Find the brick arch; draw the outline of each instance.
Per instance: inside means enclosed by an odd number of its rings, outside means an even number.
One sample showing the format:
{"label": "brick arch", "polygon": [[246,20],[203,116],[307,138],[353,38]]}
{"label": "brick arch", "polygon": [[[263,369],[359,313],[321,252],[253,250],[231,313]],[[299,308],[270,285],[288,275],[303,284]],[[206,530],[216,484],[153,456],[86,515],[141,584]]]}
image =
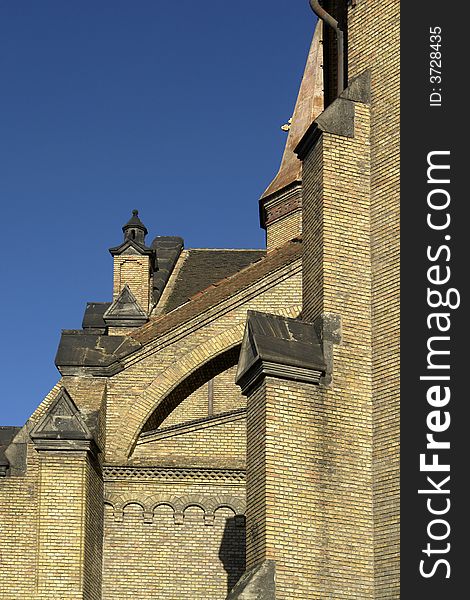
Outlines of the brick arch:
{"label": "brick arch", "polygon": [[156,430],[175,409],[180,404],[194,392],[203,385],[229,368],[235,366],[238,362],[240,350],[240,343],[236,345],[206,362],[202,364],[172,389],[170,393],[161,400],[142,428],[142,432],[148,432]]}
{"label": "brick arch", "polygon": [[[198,346],[180,358],[167,369],[155,378],[152,382],[137,399],[130,408],[124,419],[126,426],[120,430],[127,458],[131,457],[138,439],[151,415],[172,391],[186,379],[198,370],[220,356],[241,344],[245,323],[242,322]],[[292,317],[298,316],[301,308],[298,304],[275,311],[277,314]]]}
{"label": "brick arch", "polygon": [[175,363],[154,379],[133,405],[126,418],[128,425],[127,430],[130,434],[126,452],[127,458],[131,456],[140,435],[151,417],[159,407],[182,382],[218,358],[223,356],[241,344],[244,328],[244,323],[240,323],[197,347],[178,359]]}
{"label": "brick arch", "polygon": [[173,495],[168,496],[163,494],[164,495],[156,495],[148,496],[144,501],[146,508],[148,512],[155,512],[156,508],[163,505],[168,506],[172,508],[173,512],[177,511],[179,507],[179,496]]}
{"label": "brick arch", "polygon": [[238,496],[233,495],[229,494],[221,494],[211,498],[208,504],[208,508],[214,513],[218,510],[224,508],[228,508],[232,510],[235,515],[244,515],[246,510],[246,503],[244,499]]}
{"label": "brick arch", "polygon": [[194,506],[200,508],[205,514],[207,511],[207,498],[202,494],[189,494],[180,497],[181,506],[181,510],[183,513],[189,508]]}
{"label": "brick arch", "polygon": [[123,495],[116,496],[112,495],[105,497],[104,503],[112,508],[114,512],[115,519],[121,522],[126,507],[130,505],[138,505],[142,510],[142,514],[144,518],[152,517],[157,507],[163,505],[170,507],[173,511],[174,515],[183,515],[187,508],[195,506],[201,509],[205,515],[212,515],[218,510],[222,508],[228,508],[233,511],[234,515],[244,515],[246,507],[246,503],[243,497],[230,494],[224,494],[212,496],[202,493],[194,493],[180,496],[176,495],[154,495],[148,496],[143,500],[131,494],[129,496]]}
{"label": "brick arch", "polygon": [[126,500],[122,506],[122,510],[125,511],[126,507],[130,505],[135,505],[139,506],[142,510],[143,513],[145,510],[145,504],[140,500],[135,498],[131,498],[127,500]]}

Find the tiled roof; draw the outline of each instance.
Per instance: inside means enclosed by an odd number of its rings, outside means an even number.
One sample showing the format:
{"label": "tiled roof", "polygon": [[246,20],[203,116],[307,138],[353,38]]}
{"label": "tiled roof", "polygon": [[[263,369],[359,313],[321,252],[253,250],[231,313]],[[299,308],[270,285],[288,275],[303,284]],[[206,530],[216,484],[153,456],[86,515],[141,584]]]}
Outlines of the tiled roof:
{"label": "tiled roof", "polygon": [[190,249],[179,272],[175,282],[174,288],[164,308],[164,312],[167,313],[187,302],[197,293],[205,289],[216,282],[231,276],[242,269],[259,260],[265,256],[266,250],[204,249]]}
{"label": "tiled roof", "polygon": [[232,275],[218,282],[211,285],[206,289],[200,292],[188,302],[169,313],[153,319],[148,323],[131,334],[132,338],[142,344],[146,343],[204,312],[213,306],[242,290],[274,271],[293,262],[301,257],[301,240],[295,239],[271,251],[262,259]]}

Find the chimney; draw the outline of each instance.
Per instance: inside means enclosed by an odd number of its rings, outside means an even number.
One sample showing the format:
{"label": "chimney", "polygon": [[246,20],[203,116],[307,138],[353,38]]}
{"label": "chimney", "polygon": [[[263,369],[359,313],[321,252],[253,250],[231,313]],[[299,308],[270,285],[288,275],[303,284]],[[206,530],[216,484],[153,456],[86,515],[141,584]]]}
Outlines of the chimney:
{"label": "chimney", "polygon": [[114,259],[114,271],[113,302],[117,299],[127,285],[139,307],[148,315],[150,307],[151,281],[156,262],[156,251],[145,244],[145,237],[148,233],[147,229],[140,219],[137,210],[133,210],[131,219],[123,227],[124,240],[120,245],[109,250]]}

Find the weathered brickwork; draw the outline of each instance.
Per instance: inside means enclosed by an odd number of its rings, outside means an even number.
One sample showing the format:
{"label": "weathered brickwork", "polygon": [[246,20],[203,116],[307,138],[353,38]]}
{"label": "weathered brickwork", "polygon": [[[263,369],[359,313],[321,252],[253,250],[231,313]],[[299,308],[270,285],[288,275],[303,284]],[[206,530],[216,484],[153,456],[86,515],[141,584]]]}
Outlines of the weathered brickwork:
{"label": "weathered brickwork", "polygon": [[236,421],[210,426],[206,423],[204,429],[202,424],[194,431],[173,432],[172,437],[137,444],[132,457],[132,464],[152,464],[156,461],[160,464],[165,464],[169,465],[176,464],[183,466],[206,465],[243,466],[246,450],[245,419],[238,417]]}
{"label": "weathered brickwork", "polygon": [[302,215],[301,210],[297,210],[279,219],[267,226],[266,233],[266,242],[268,251],[276,247],[281,246],[288,241],[296,237],[301,237],[302,229]]}
{"label": "weathered brickwork", "polygon": [[36,598],[37,574],[38,524],[39,486],[39,458],[36,451],[30,446],[29,451],[29,466],[27,474],[22,477],[10,477],[0,481],[0,513],[1,517],[0,532],[0,563],[2,571],[9,576],[0,578],[0,599],[5,600],[30,600]]}
{"label": "weathered brickwork", "polygon": [[[276,600],[376,600],[398,598],[399,503],[398,320],[398,166],[398,1],[359,0],[348,4],[348,71],[350,79],[370,71],[370,97],[342,98],[336,107],[349,103],[340,119],[333,104],[318,118],[318,137],[311,138],[301,165],[293,151],[323,103],[321,26],[314,37],[281,167],[263,200],[268,252],[211,250],[183,250],[152,313],[150,271],[159,264],[149,246],[114,248],[114,300],[127,284],[150,320],[141,327],[98,327],[101,335],[125,336],[112,372],[93,370],[97,365],[70,366],[12,442],[5,455],[11,464],[0,481],[1,530],[0,567],[9,576],[0,578],[0,600],[223,600],[244,572],[268,559],[276,562]],[[292,363],[278,376],[262,374],[245,397],[234,383],[248,310],[296,318],[317,326],[328,371],[323,379],[291,379]],[[71,414],[52,414],[66,391]],[[61,435],[61,419],[76,427],[74,436]],[[221,277],[206,278],[204,256]],[[35,434],[48,419],[52,423],[41,439]],[[340,323],[340,330],[331,336],[327,324]]]}
{"label": "weathered brickwork", "polygon": [[354,103],[354,138],[324,133],[305,160],[303,173],[304,191],[304,229],[305,233],[304,300],[303,318],[312,322],[322,314],[334,313],[341,316],[341,344],[334,346],[332,383],[320,391],[321,398],[318,408],[321,425],[319,472],[316,476],[321,477],[324,518],[323,534],[327,540],[328,550],[325,554],[321,582],[313,598],[324,598],[331,594],[338,598],[374,598],[374,580],[372,466],[372,398],[371,289],[369,131],[369,108],[366,104]]}
{"label": "weathered brickwork", "polygon": [[[245,510],[244,481],[215,484],[203,479],[177,484],[168,482],[164,484],[155,479],[123,479],[106,482],[105,538],[103,599],[138,597],[145,600],[192,598],[203,600],[222,599],[244,571],[245,557],[245,531],[243,514]],[[140,549],[134,556],[128,552],[130,547]]]}
{"label": "weathered brickwork", "polygon": [[[213,309],[160,337],[134,356],[126,369],[112,378],[108,384],[106,462],[125,463],[132,452],[141,430],[154,410],[173,389],[200,366],[215,359],[224,352],[241,343],[247,309],[266,310],[288,316],[299,315],[301,286],[300,265],[297,261],[244,291]],[[145,356],[151,348],[152,354]]]}
{"label": "weathered brickwork", "polygon": [[246,557],[248,570],[260,563],[266,558],[266,530],[267,508],[266,485],[266,470],[265,466],[266,458],[266,417],[265,384],[263,380],[250,395],[247,405],[247,444],[249,448],[247,455],[247,520],[246,524],[247,532],[247,547]]}
{"label": "weathered brickwork", "polygon": [[150,262],[148,256],[139,256],[124,254],[114,257],[114,275],[113,298],[115,300],[126,284],[128,285],[140,306],[145,312],[149,312],[150,294]]}
{"label": "weathered brickwork", "polygon": [[[151,352],[144,350],[142,359],[136,356],[122,373],[108,380],[68,376],[61,380],[86,419],[95,424],[99,445],[107,451],[106,461],[119,465],[134,464],[202,467],[209,470],[218,467],[241,468],[245,462],[245,416],[235,415],[235,420],[146,444],[131,445],[132,438],[144,425],[154,406],[201,365],[219,361],[219,373],[213,378],[214,415],[244,408],[245,400],[233,383],[237,353],[227,361],[219,358],[230,348],[237,348],[240,344],[248,308],[270,309],[291,316],[299,315],[301,283],[299,258],[294,262],[258,281],[237,297],[231,297],[215,307],[207,324],[207,313],[182,324],[177,332],[166,334],[151,345]],[[100,514],[102,503],[99,482],[91,476],[87,459],[74,453],[43,452],[42,483],[31,488],[41,495],[41,519],[28,521],[32,536],[36,535],[41,541],[29,545],[31,557],[40,545],[35,563],[25,562],[38,579],[36,597],[24,577],[18,577],[18,585],[12,597],[7,590],[2,598],[44,598],[47,593],[66,598],[95,598],[99,592],[101,561],[95,554],[102,538],[105,552],[103,595],[115,585],[123,594],[134,593],[137,578],[126,581],[130,547],[148,544],[153,551],[148,555],[136,553],[135,560],[148,566],[162,537],[144,539],[147,532],[158,531],[159,524],[149,525],[140,539],[143,523],[135,524],[133,534],[114,521],[101,536]],[[168,589],[167,598],[183,598],[192,580],[200,588],[200,598],[221,598],[243,570],[244,553],[239,545],[234,555],[224,554],[231,536],[240,539],[244,537],[244,528],[233,520],[234,506],[229,519],[220,516],[225,508],[217,510],[213,529],[206,523],[212,520],[210,515],[199,523],[187,521],[188,528],[182,529],[173,523],[165,545],[172,558],[182,546],[194,548],[195,539],[208,551],[200,560],[190,553]],[[187,406],[176,418],[176,424],[199,413],[202,397],[206,417],[208,384],[189,393]],[[214,497],[234,495],[232,484],[228,489],[225,482],[233,480],[229,475],[215,486],[203,477],[197,488],[211,507]],[[59,383],[32,417],[30,427],[40,420],[58,393]],[[39,454],[31,447],[32,458],[28,465],[27,478],[33,477]],[[196,494],[192,484],[173,491],[175,496],[190,496]],[[12,523],[9,529],[13,546],[17,547],[21,531]],[[153,494],[148,480],[139,495],[141,502]],[[137,400],[151,393],[152,403],[142,411]],[[237,481],[235,498],[244,500],[244,481]],[[159,576],[161,586],[169,564],[161,558]],[[137,408],[135,425],[128,427],[128,411]],[[199,579],[182,577],[181,572],[197,572]],[[207,573],[209,556],[215,557],[220,556]],[[59,502],[65,488],[69,499],[65,505]],[[113,491],[122,495],[126,490],[126,482]],[[2,492],[4,483],[23,481],[16,477],[1,482]],[[150,586],[148,598],[160,598]],[[231,561],[236,565],[225,570],[223,561]],[[167,494],[171,490],[166,482],[164,489]],[[159,488],[154,493],[160,496],[164,490]],[[101,418],[95,419],[98,410]]]}
{"label": "weathered brickwork", "polygon": [[[95,600],[100,598],[101,588],[102,500],[99,475],[93,472],[87,452],[71,451],[40,451],[40,485],[39,532],[37,574],[37,600],[45,600],[53,597],[74,600]],[[67,494],[67,502],[62,501],[65,489]]]}
{"label": "weathered brickwork", "polygon": [[235,378],[237,367],[233,366],[214,378],[213,391],[213,408],[214,414],[234,410],[241,408],[246,407],[246,399],[241,393],[240,389],[235,383]]}
{"label": "weathered brickwork", "polygon": [[85,516],[84,549],[83,548],[84,555],[83,559],[84,567],[84,599],[87,598],[97,600],[101,599],[102,579],[103,539],[104,530],[103,525],[103,507],[104,487],[99,465],[88,457],[86,464],[86,485],[87,492]]}
{"label": "weathered brickwork", "polygon": [[193,392],[184,400],[167,416],[163,420],[160,427],[168,427],[193,420],[208,417],[209,395],[209,383],[204,384]]}
{"label": "weathered brickwork", "polygon": [[[267,559],[276,561],[276,600],[288,600],[295,598],[325,598],[334,590],[334,598],[355,597],[343,595],[340,589],[328,587],[329,524],[323,497],[328,465],[325,460],[325,439],[322,434],[324,419],[321,395],[315,385],[267,377],[248,397],[247,506],[247,566],[251,567]],[[351,565],[354,570],[354,558]]]}
{"label": "weathered brickwork", "polygon": [[245,398],[241,395],[239,387],[235,385],[235,379],[236,367],[232,367],[212,378],[212,384],[206,382],[188,396],[163,420],[160,427],[167,427],[193,420],[208,417],[210,408],[212,414],[218,414],[244,407],[246,404]]}
{"label": "weathered brickwork", "polygon": [[107,507],[105,513],[105,544],[103,600],[127,599],[152,600],[163,598],[170,600],[181,600],[185,598],[197,600],[218,600],[223,599],[245,570],[244,557],[245,536],[243,524],[237,522],[234,512],[227,507],[216,510],[211,525],[205,523],[203,509],[197,506],[188,507],[184,512],[182,523],[175,524],[173,509],[166,505],[160,505],[154,511],[152,523],[145,523],[140,505],[127,505],[122,522],[115,522],[111,508]]}
{"label": "weathered brickwork", "polygon": [[321,136],[315,146],[304,160],[303,169],[304,176],[303,185],[305,200],[303,210],[303,270],[302,274],[303,288],[303,306],[302,315],[304,319],[312,321],[324,312],[323,301],[324,282],[323,267],[324,214],[323,199],[323,140]]}
{"label": "weathered brickwork", "polygon": [[399,172],[400,98],[399,94],[400,54],[399,38],[400,32],[400,3],[396,0],[380,2],[362,0],[349,10],[349,76],[355,76],[368,67],[371,72],[371,194],[372,334],[373,365],[372,378],[373,389],[374,465],[375,573],[377,598],[397,598],[399,594],[399,275],[399,195],[400,191]]}

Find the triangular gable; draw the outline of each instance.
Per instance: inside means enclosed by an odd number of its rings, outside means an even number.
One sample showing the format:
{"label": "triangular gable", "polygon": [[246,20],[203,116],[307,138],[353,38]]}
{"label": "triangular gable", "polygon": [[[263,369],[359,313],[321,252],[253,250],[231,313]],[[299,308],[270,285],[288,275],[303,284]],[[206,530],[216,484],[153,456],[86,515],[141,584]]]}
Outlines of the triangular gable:
{"label": "triangular gable", "polygon": [[30,435],[33,440],[39,440],[43,439],[52,440],[92,440],[93,437],[85,423],[79,409],[75,404],[65,388],[62,386],[56,398],[52,403],[45,414],[33,429]]}
{"label": "triangular gable", "polygon": [[155,249],[145,246],[147,245],[142,244],[130,239],[126,239],[123,243],[118,246],[108,249],[112,256],[121,255],[127,253],[132,253],[140,255],[144,255],[155,256]]}
{"label": "triangular gable", "polygon": [[107,325],[118,326],[140,326],[148,321],[147,315],[143,309],[141,308],[132,292],[127,284],[126,284],[116,299],[106,311],[102,317]]}

